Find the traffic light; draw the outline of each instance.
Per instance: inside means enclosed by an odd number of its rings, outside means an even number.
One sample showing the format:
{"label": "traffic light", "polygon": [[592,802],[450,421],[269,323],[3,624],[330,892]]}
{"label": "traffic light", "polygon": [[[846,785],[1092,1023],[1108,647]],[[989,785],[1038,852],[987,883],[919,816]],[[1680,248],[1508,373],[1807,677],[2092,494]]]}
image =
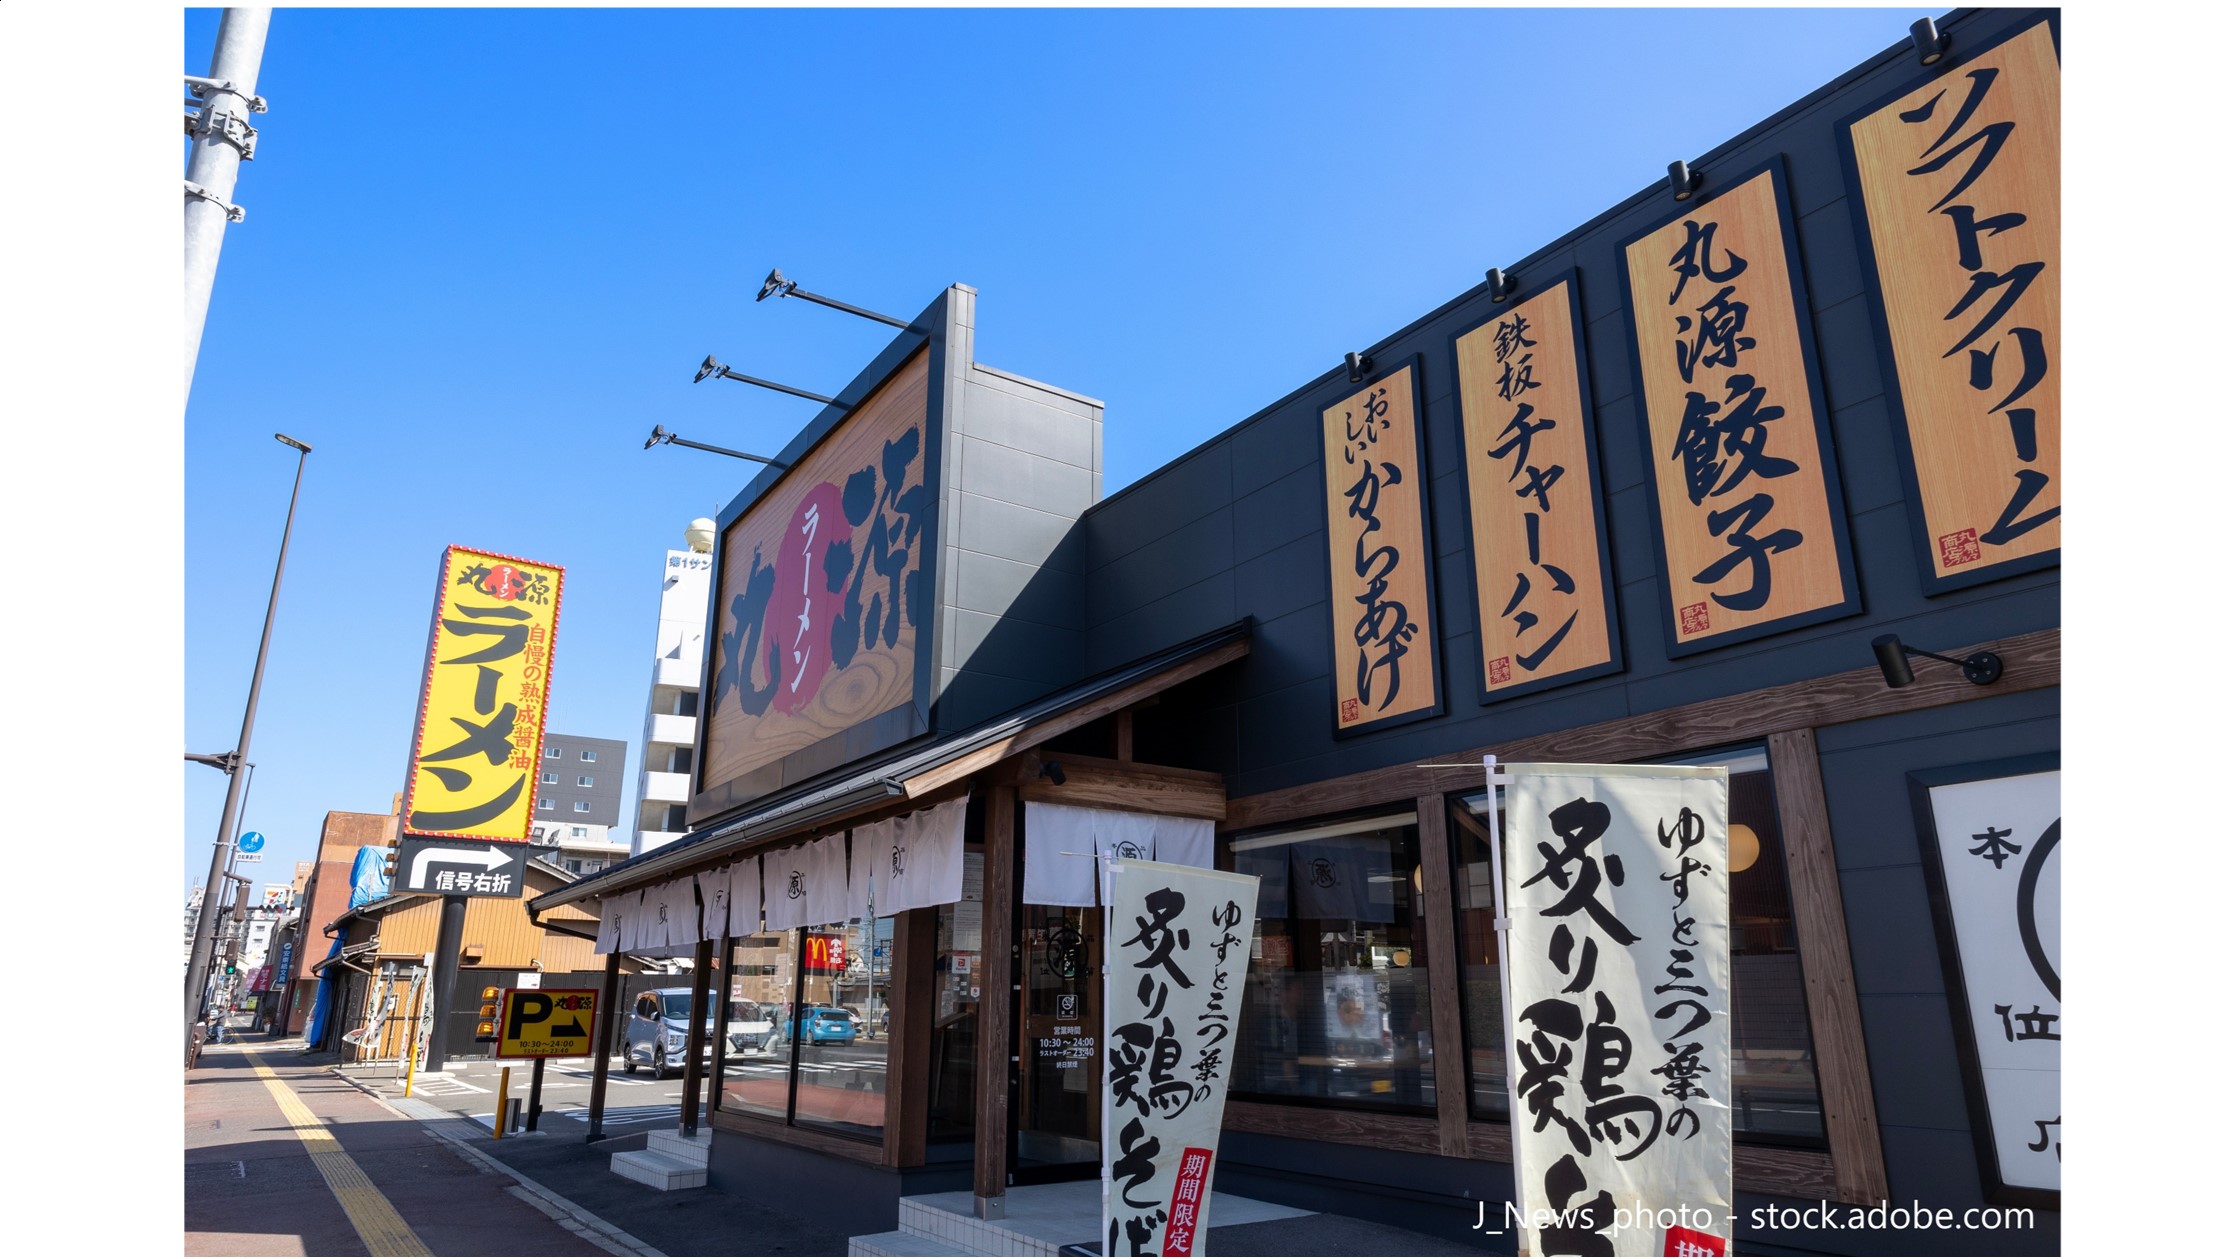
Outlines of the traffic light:
{"label": "traffic light", "polygon": [[482,1003],[478,1012],[478,1020],[475,1040],[479,1043],[488,1043],[497,1041],[498,1002],[502,990],[496,986],[486,986],[482,993]]}
{"label": "traffic light", "polygon": [[224,965],[224,974],[230,977],[237,974],[237,963],[233,960],[229,958]]}

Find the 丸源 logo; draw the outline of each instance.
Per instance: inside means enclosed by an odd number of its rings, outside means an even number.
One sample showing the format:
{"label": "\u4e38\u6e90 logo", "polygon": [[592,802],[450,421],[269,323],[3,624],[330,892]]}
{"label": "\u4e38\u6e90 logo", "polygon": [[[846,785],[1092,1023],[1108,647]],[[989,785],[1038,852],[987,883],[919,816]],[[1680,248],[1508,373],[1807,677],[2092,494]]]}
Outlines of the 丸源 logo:
{"label": "\u4e38\u6e90 logo", "polygon": [[805,890],[802,871],[795,870],[790,872],[789,877],[787,895],[789,899],[799,899],[805,896]]}
{"label": "\u4e38\u6e90 logo", "polygon": [[1328,858],[1314,858],[1310,865],[1310,875],[1312,883],[1317,887],[1328,889],[1336,887],[1338,880],[1333,863]]}
{"label": "\u4e38\u6e90 logo", "polygon": [[1146,855],[1140,846],[1133,841],[1120,841],[1114,845],[1114,856],[1130,859],[1143,859]]}

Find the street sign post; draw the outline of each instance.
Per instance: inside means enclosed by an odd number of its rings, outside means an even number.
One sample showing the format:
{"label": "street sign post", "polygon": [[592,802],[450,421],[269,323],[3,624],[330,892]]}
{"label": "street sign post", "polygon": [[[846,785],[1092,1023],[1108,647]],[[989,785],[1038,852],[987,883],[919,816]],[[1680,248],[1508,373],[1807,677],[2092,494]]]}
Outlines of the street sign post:
{"label": "street sign post", "polygon": [[393,893],[430,893],[459,896],[517,898],[524,894],[528,851],[527,844],[441,839],[406,834],[399,840]]}
{"label": "street sign post", "polygon": [[546,1057],[586,1057],[591,1051],[597,992],[592,989],[558,989],[507,988],[501,996],[497,1058],[534,1058],[526,1130],[536,1132],[541,1109],[541,1089]]}
{"label": "street sign post", "polygon": [[266,843],[265,837],[259,832],[247,831],[237,836],[235,859],[236,864],[258,863],[263,860],[262,851]]}

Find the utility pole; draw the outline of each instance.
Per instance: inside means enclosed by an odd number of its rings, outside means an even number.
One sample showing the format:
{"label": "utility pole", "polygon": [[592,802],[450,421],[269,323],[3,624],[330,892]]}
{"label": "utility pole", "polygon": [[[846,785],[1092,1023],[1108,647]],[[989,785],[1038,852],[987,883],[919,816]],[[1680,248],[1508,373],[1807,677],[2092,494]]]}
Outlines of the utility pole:
{"label": "utility pole", "polygon": [[232,202],[240,163],[253,157],[257,131],[248,125],[248,114],[267,108],[254,91],[272,10],[268,8],[224,10],[207,79],[186,78],[189,91],[204,103],[200,113],[186,117],[186,132],[195,138],[185,178],[185,239],[186,389],[191,387],[226,225],[241,220],[244,212]]}
{"label": "utility pole", "polygon": [[299,452],[299,459],[241,729],[236,749],[224,754],[189,754],[187,759],[215,765],[228,773],[228,786],[195,936],[195,950],[189,965],[185,990],[184,1043],[192,1046],[195,1026],[201,1021],[204,992],[214,952],[219,889],[228,876],[238,820],[247,781],[247,762],[284,569],[305,464],[311,447],[278,432],[274,437]]}

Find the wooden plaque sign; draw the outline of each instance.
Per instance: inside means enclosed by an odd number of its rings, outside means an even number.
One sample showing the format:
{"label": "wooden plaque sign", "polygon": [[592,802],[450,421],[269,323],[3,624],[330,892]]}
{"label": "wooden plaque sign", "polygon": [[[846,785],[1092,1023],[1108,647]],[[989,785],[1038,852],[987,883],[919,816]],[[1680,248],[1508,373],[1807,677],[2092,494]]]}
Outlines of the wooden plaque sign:
{"label": "wooden plaque sign", "polygon": [[929,354],[921,348],[722,534],[701,784],[717,786],[915,701],[920,642],[932,629],[919,624],[918,584],[926,579],[924,542],[935,507],[927,476]]}
{"label": "wooden plaque sign", "polygon": [[1784,169],[1778,159],[1718,194],[1687,205],[1673,221],[1621,247],[1656,515],[1668,651],[1676,656],[1856,612],[1858,601],[1832,446],[1787,211]]}
{"label": "wooden plaque sign", "polygon": [[1460,335],[1455,342],[1479,657],[1478,683],[1483,701],[1507,698],[1620,668],[1600,492],[1575,274],[1565,276],[1499,308],[1499,314]]}
{"label": "wooden plaque sign", "polygon": [[1886,362],[1895,380],[1911,502],[1930,592],[2058,563],[2060,540],[2060,155],[2059,66],[2052,26],[2043,21],[1856,119],[1845,128],[1870,246],[1864,253],[1887,333]]}
{"label": "wooden plaque sign", "polygon": [[1336,693],[1334,727],[1341,736],[1444,712],[1437,671],[1439,637],[1433,600],[1427,490],[1423,475],[1417,364],[1411,361],[1365,384],[1321,413]]}

